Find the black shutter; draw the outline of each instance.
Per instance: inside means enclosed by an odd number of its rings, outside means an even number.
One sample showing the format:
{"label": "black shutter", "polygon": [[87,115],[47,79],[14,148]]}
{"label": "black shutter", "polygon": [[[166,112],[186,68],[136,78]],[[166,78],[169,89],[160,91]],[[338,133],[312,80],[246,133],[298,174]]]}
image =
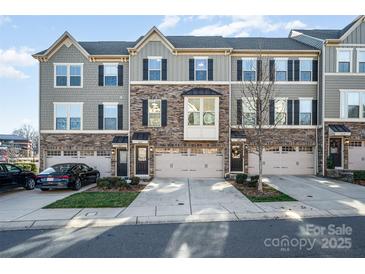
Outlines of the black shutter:
{"label": "black shutter", "polygon": [[318,81],[318,60],[313,60],[312,65],[312,81]]}
{"label": "black shutter", "polygon": [[148,80],[148,59],[143,59],[143,78],[144,82],[146,80]]}
{"label": "black shutter", "polygon": [[189,59],[189,81],[194,81],[195,77],[194,76],[194,59]]}
{"label": "black shutter", "polygon": [[237,125],[242,125],[242,99],[237,99]]}
{"label": "black shutter", "polygon": [[294,81],[299,81],[300,77],[299,75],[300,73],[300,61],[298,60],[294,60]]}
{"label": "black shutter", "polygon": [[167,100],[162,100],[161,103],[161,124],[163,127],[167,126]]}
{"label": "black shutter", "polygon": [[208,59],[208,81],[213,81],[213,59]]}
{"label": "black shutter", "polygon": [[270,60],[269,63],[269,80],[271,81],[275,81],[275,60]]}
{"label": "black shutter", "polygon": [[142,125],[144,126],[148,126],[148,100],[142,100],[143,105],[142,108]]}
{"label": "black shutter", "polygon": [[274,125],[275,123],[275,100],[271,99],[269,105],[269,123],[270,125]]}
{"label": "black shutter", "polygon": [[317,125],[317,100],[312,100],[312,125]]}
{"label": "black shutter", "polygon": [[167,79],[167,59],[162,59],[162,81],[166,81]]}
{"label": "black shutter", "polygon": [[257,60],[256,69],[257,77],[257,81],[262,81],[262,60]]}
{"label": "black shutter", "polygon": [[294,100],[294,125],[299,125],[299,109],[300,107],[299,100]]}
{"label": "black shutter", "polygon": [[104,86],[104,65],[99,65],[98,68],[98,85],[100,86]]}
{"label": "black shutter", "polygon": [[99,130],[103,130],[103,126],[104,114],[103,105],[101,104],[99,105],[98,106],[98,128]]}
{"label": "black shutter", "polygon": [[288,66],[287,64],[288,68],[288,81],[293,81],[293,60],[288,60]]}
{"label": "black shutter", "polygon": [[242,81],[242,60],[237,60],[237,81]]}
{"label": "black shutter", "polygon": [[118,86],[123,86],[123,65],[118,65]]}
{"label": "black shutter", "polygon": [[292,125],[293,123],[293,100],[288,100],[287,103],[287,123],[288,125]]}
{"label": "black shutter", "polygon": [[122,130],[123,128],[123,106],[124,105],[120,104],[118,106],[118,130]]}

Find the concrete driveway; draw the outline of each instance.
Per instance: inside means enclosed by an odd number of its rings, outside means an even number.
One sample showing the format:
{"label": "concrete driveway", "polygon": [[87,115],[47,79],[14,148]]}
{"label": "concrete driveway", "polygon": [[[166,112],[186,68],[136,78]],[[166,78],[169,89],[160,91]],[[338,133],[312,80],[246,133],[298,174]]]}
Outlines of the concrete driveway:
{"label": "concrete driveway", "polygon": [[270,176],[265,178],[265,182],[305,204],[320,210],[325,210],[334,215],[353,214],[358,214],[365,215],[365,187],[340,181],[312,176]]}
{"label": "concrete driveway", "polygon": [[207,215],[212,214],[243,213],[252,212],[250,213],[262,212],[261,209],[251,202],[230,184],[222,179],[204,179],[172,178],[165,179],[161,178],[155,178],[152,182],[147,185],[137,198],[120,216],[161,216],[184,215]]}

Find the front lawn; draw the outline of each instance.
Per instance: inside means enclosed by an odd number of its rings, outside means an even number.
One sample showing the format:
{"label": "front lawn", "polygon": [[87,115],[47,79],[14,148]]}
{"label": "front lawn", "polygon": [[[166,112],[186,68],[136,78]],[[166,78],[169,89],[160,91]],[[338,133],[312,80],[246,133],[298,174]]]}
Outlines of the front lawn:
{"label": "front lawn", "polygon": [[263,184],[263,193],[261,193],[257,191],[257,187],[250,187],[244,184],[237,184],[236,182],[232,182],[232,185],[236,187],[239,191],[251,201],[256,203],[259,202],[277,202],[292,201],[296,201],[295,199],[271,187],[266,184]]}
{"label": "front lawn", "polygon": [[77,193],[48,205],[43,208],[100,208],[125,207],[129,206],[134,199],[138,196],[139,192],[84,192],[80,193]]}

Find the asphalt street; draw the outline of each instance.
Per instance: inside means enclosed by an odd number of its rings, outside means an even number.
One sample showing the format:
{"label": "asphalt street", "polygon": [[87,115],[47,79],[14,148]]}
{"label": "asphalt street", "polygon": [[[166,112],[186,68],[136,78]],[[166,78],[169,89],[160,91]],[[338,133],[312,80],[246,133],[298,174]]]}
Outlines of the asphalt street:
{"label": "asphalt street", "polygon": [[40,230],[6,231],[0,232],[0,257],[109,257],[132,258],[181,257],[324,257],[365,257],[365,217],[343,217],[341,218],[323,218],[292,220],[271,220],[249,221],[220,222],[181,224],[133,225],[99,228]]}

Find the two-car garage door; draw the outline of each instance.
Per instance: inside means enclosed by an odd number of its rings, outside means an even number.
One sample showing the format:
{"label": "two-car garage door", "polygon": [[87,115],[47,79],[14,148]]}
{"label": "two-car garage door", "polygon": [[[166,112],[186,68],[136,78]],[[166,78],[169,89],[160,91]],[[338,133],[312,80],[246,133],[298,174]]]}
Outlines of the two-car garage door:
{"label": "two-car garage door", "polygon": [[[299,147],[291,146],[280,146],[276,147],[265,148],[263,154],[263,175],[314,175],[314,148],[310,146],[303,146]],[[248,170],[250,174],[258,174],[259,170],[259,164],[258,157],[257,153],[249,153],[248,158]]]}
{"label": "two-car garage door", "polygon": [[216,149],[212,148],[202,149],[168,149],[161,149],[157,148],[155,154],[156,177],[177,177],[214,178],[218,177],[219,178],[223,177],[223,154]]}

